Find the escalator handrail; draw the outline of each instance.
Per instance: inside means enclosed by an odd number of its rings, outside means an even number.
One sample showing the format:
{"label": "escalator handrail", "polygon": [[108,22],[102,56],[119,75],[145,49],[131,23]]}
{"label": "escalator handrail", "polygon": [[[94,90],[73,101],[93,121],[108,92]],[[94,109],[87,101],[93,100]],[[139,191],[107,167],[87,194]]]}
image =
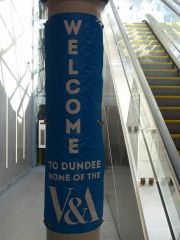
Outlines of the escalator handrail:
{"label": "escalator handrail", "polygon": [[164,32],[159,25],[159,23],[152,15],[148,14],[146,16],[146,21],[155,34],[158,39],[160,40],[161,44],[162,44],[169,55],[174,62],[179,71],[180,69],[180,50],[167,36]]}
{"label": "escalator handrail", "polygon": [[174,1],[175,4],[177,4],[177,7],[167,0],[161,0],[164,4],[170,8],[176,15],[180,17],[180,9],[178,9],[178,2],[175,0]]}
{"label": "escalator handrail", "polygon": [[180,0],[173,0],[173,2],[175,2],[179,7],[180,5]]}
{"label": "escalator handrail", "polygon": [[176,148],[165,123],[160,112],[156,102],[153,96],[146,79],[142,69],[138,60],[129,41],[128,37],[124,28],[121,20],[113,0],[110,0],[111,7],[114,15],[116,19],[118,26],[124,40],[130,56],[139,80],[141,86],[147,101],[153,117],[165,147],[167,153],[171,162],[176,178],[175,180],[180,184],[180,163],[179,156],[178,156]]}

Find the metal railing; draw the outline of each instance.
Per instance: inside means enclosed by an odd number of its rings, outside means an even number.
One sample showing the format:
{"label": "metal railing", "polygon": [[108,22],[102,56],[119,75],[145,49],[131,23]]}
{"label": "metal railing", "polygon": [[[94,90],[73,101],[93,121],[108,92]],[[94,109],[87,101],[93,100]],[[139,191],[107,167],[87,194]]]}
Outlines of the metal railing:
{"label": "metal railing", "polygon": [[148,14],[146,16],[146,21],[157,37],[160,41],[161,43],[164,47],[168,54],[171,58],[175,64],[178,69],[180,70],[180,49],[175,44],[167,35],[162,28],[161,28],[159,23],[152,15]]}
{"label": "metal railing", "polygon": [[180,2],[179,4],[178,0],[173,0],[173,1],[175,4],[172,3],[172,1],[166,0],[162,0],[162,2],[166,4],[171,10],[177,14],[177,16],[179,16],[180,18],[180,4],[179,6]]}

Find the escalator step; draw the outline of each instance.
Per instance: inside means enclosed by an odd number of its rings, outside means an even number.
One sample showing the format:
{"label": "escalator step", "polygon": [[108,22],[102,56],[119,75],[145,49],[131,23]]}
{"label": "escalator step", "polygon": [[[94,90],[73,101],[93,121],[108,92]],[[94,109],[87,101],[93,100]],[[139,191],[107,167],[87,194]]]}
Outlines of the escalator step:
{"label": "escalator step", "polygon": [[171,134],[171,136],[175,145],[177,149],[180,149],[180,134]]}
{"label": "escalator step", "polygon": [[164,110],[173,111],[180,111],[180,107],[172,107],[174,106],[170,107],[165,107],[167,106],[163,107],[160,107],[160,110]]}
{"label": "escalator step", "polygon": [[147,68],[154,69],[160,69],[158,68],[163,69],[172,69],[173,67],[173,63],[171,62],[142,62],[140,63],[142,67],[142,68],[149,69]]}
{"label": "escalator step", "polygon": [[180,120],[165,120],[165,122],[168,128],[170,133],[173,134],[175,134],[180,133]]}
{"label": "escalator step", "polygon": [[138,37],[139,36],[144,36],[148,37],[149,36],[153,36],[153,33],[150,31],[140,31],[142,32],[134,31],[126,31],[128,36],[131,36],[129,37],[133,36],[137,37],[136,36]]}
{"label": "escalator step", "polygon": [[168,56],[151,56],[147,55],[149,56],[139,56],[138,58],[140,62],[144,61],[149,62],[169,62],[170,60]]}
{"label": "escalator step", "polygon": [[123,25],[127,28],[143,28],[148,27],[149,28],[147,24],[145,23],[141,23],[143,22],[139,23],[123,23]]}
{"label": "escalator step", "polygon": [[148,28],[148,29],[150,28],[146,25],[148,24],[141,23],[143,24],[122,24],[126,27],[124,28],[135,28],[139,29],[144,28]]}
{"label": "escalator step", "polygon": [[139,43],[148,44],[154,43],[155,44],[160,44],[159,40],[157,39],[153,36],[155,38],[151,39],[152,38],[148,39],[150,38],[144,39],[133,39],[132,38],[131,43],[138,43],[141,44]]}
{"label": "escalator step", "polygon": [[162,115],[164,119],[169,120],[173,120],[171,119],[175,120],[179,120],[180,118],[180,107],[176,107],[172,106],[173,107],[162,106],[164,107],[160,107],[160,110]]}
{"label": "escalator step", "polygon": [[135,50],[152,50],[150,51],[157,50],[163,50],[163,47],[159,44],[132,44],[132,46],[134,49]]}
{"label": "escalator step", "polygon": [[132,43],[132,46],[136,47],[140,47],[140,46],[144,47],[151,46],[158,46],[158,47],[162,45],[158,43],[156,43],[149,41],[150,42],[143,43],[135,42],[137,43]]}
{"label": "escalator step", "polygon": [[132,40],[130,39],[135,40],[156,40],[156,37],[153,35],[149,36],[128,36],[129,39]]}
{"label": "escalator step", "polygon": [[157,104],[161,107],[165,107],[163,106],[169,107],[180,106],[180,96],[178,95],[169,96],[165,95],[156,95],[154,96],[157,102]]}
{"label": "escalator step", "polygon": [[143,39],[145,40],[140,40],[136,39],[138,40],[131,40],[131,43],[134,44],[142,44],[140,43],[145,44],[149,44],[147,45],[152,44],[159,44],[159,41],[155,39],[151,39],[147,40]]}
{"label": "escalator step", "polygon": [[145,74],[146,77],[154,77],[152,76],[156,77],[154,76],[161,77],[169,77],[167,76],[174,77],[178,77],[178,73],[179,74],[177,70],[178,69],[149,69],[143,68],[143,70]]}
{"label": "escalator step", "polygon": [[166,123],[171,124],[180,124],[180,120],[165,120]]}
{"label": "escalator step", "polygon": [[180,139],[180,134],[171,134],[171,137],[174,139]]}
{"label": "escalator step", "polygon": [[135,50],[135,52],[138,56],[138,58],[144,56],[152,55],[153,56],[165,56],[166,54],[165,50]]}
{"label": "escalator step", "polygon": [[131,28],[133,29],[126,29],[127,34],[129,35],[133,34],[134,36],[134,34],[138,36],[138,35],[142,36],[140,35],[149,35],[147,36],[152,35],[154,36],[153,32],[148,28],[145,29],[145,31],[141,31],[143,30],[139,31],[138,30]]}
{"label": "escalator step", "polygon": [[165,96],[171,95],[169,96],[174,95],[180,95],[180,86],[173,86],[175,85],[171,86],[156,86],[158,85],[154,86],[150,85],[150,87],[154,95],[167,95]]}
{"label": "escalator step", "polygon": [[138,32],[134,31],[128,32],[126,31],[129,37],[130,36],[138,36],[136,37],[141,36],[154,36],[154,34],[150,31],[142,32]]}
{"label": "escalator step", "polygon": [[148,25],[146,23],[142,22],[135,22],[131,23],[122,23],[126,26],[133,26],[138,25],[136,26],[141,26]]}
{"label": "escalator step", "polygon": [[[161,99],[180,99],[180,96],[174,96],[176,95],[172,96],[160,95],[155,95],[154,97],[158,99],[158,98]],[[168,105],[167,107],[169,107]]]}
{"label": "escalator step", "polygon": [[164,85],[166,86],[171,85],[169,86],[176,85],[180,86],[180,77],[146,77],[147,80],[150,85],[159,85],[164,86]]}
{"label": "escalator step", "polygon": [[153,34],[151,30],[150,31],[148,27],[140,28],[133,28],[127,27],[129,28],[125,27],[126,29],[127,34],[138,33],[149,33]]}

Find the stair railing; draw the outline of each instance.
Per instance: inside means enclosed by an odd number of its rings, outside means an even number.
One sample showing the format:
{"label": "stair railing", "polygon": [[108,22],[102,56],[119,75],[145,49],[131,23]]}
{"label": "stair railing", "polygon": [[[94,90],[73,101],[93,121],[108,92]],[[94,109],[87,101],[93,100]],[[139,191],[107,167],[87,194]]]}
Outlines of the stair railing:
{"label": "stair railing", "polygon": [[177,1],[179,0],[173,0],[174,4],[173,5],[172,1],[166,0],[160,0],[167,5],[171,10],[177,14],[177,16],[179,16],[180,18],[180,2]]}
{"label": "stair railing", "polygon": [[160,41],[161,43],[164,47],[168,54],[171,58],[175,64],[178,69],[180,70],[180,47],[175,45],[175,43],[171,40],[160,26],[159,23],[152,15],[148,14],[146,16],[146,21],[157,37]]}

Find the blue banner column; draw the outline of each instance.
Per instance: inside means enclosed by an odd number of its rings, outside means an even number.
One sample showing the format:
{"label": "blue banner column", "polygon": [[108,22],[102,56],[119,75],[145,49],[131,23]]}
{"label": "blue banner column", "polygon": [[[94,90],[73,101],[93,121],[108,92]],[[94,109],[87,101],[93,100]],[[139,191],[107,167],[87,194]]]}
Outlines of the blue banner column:
{"label": "blue banner column", "polygon": [[100,240],[100,227],[103,221],[103,197],[104,165],[104,154],[102,134],[101,106],[102,102],[102,91],[103,81],[102,77],[103,59],[103,25],[99,17],[101,10],[105,5],[105,1],[95,0],[50,0],[46,2],[48,9],[49,17],[45,27],[46,74],[46,119],[47,123],[46,152],[45,191],[45,201],[44,222],[47,228],[47,240]]}

